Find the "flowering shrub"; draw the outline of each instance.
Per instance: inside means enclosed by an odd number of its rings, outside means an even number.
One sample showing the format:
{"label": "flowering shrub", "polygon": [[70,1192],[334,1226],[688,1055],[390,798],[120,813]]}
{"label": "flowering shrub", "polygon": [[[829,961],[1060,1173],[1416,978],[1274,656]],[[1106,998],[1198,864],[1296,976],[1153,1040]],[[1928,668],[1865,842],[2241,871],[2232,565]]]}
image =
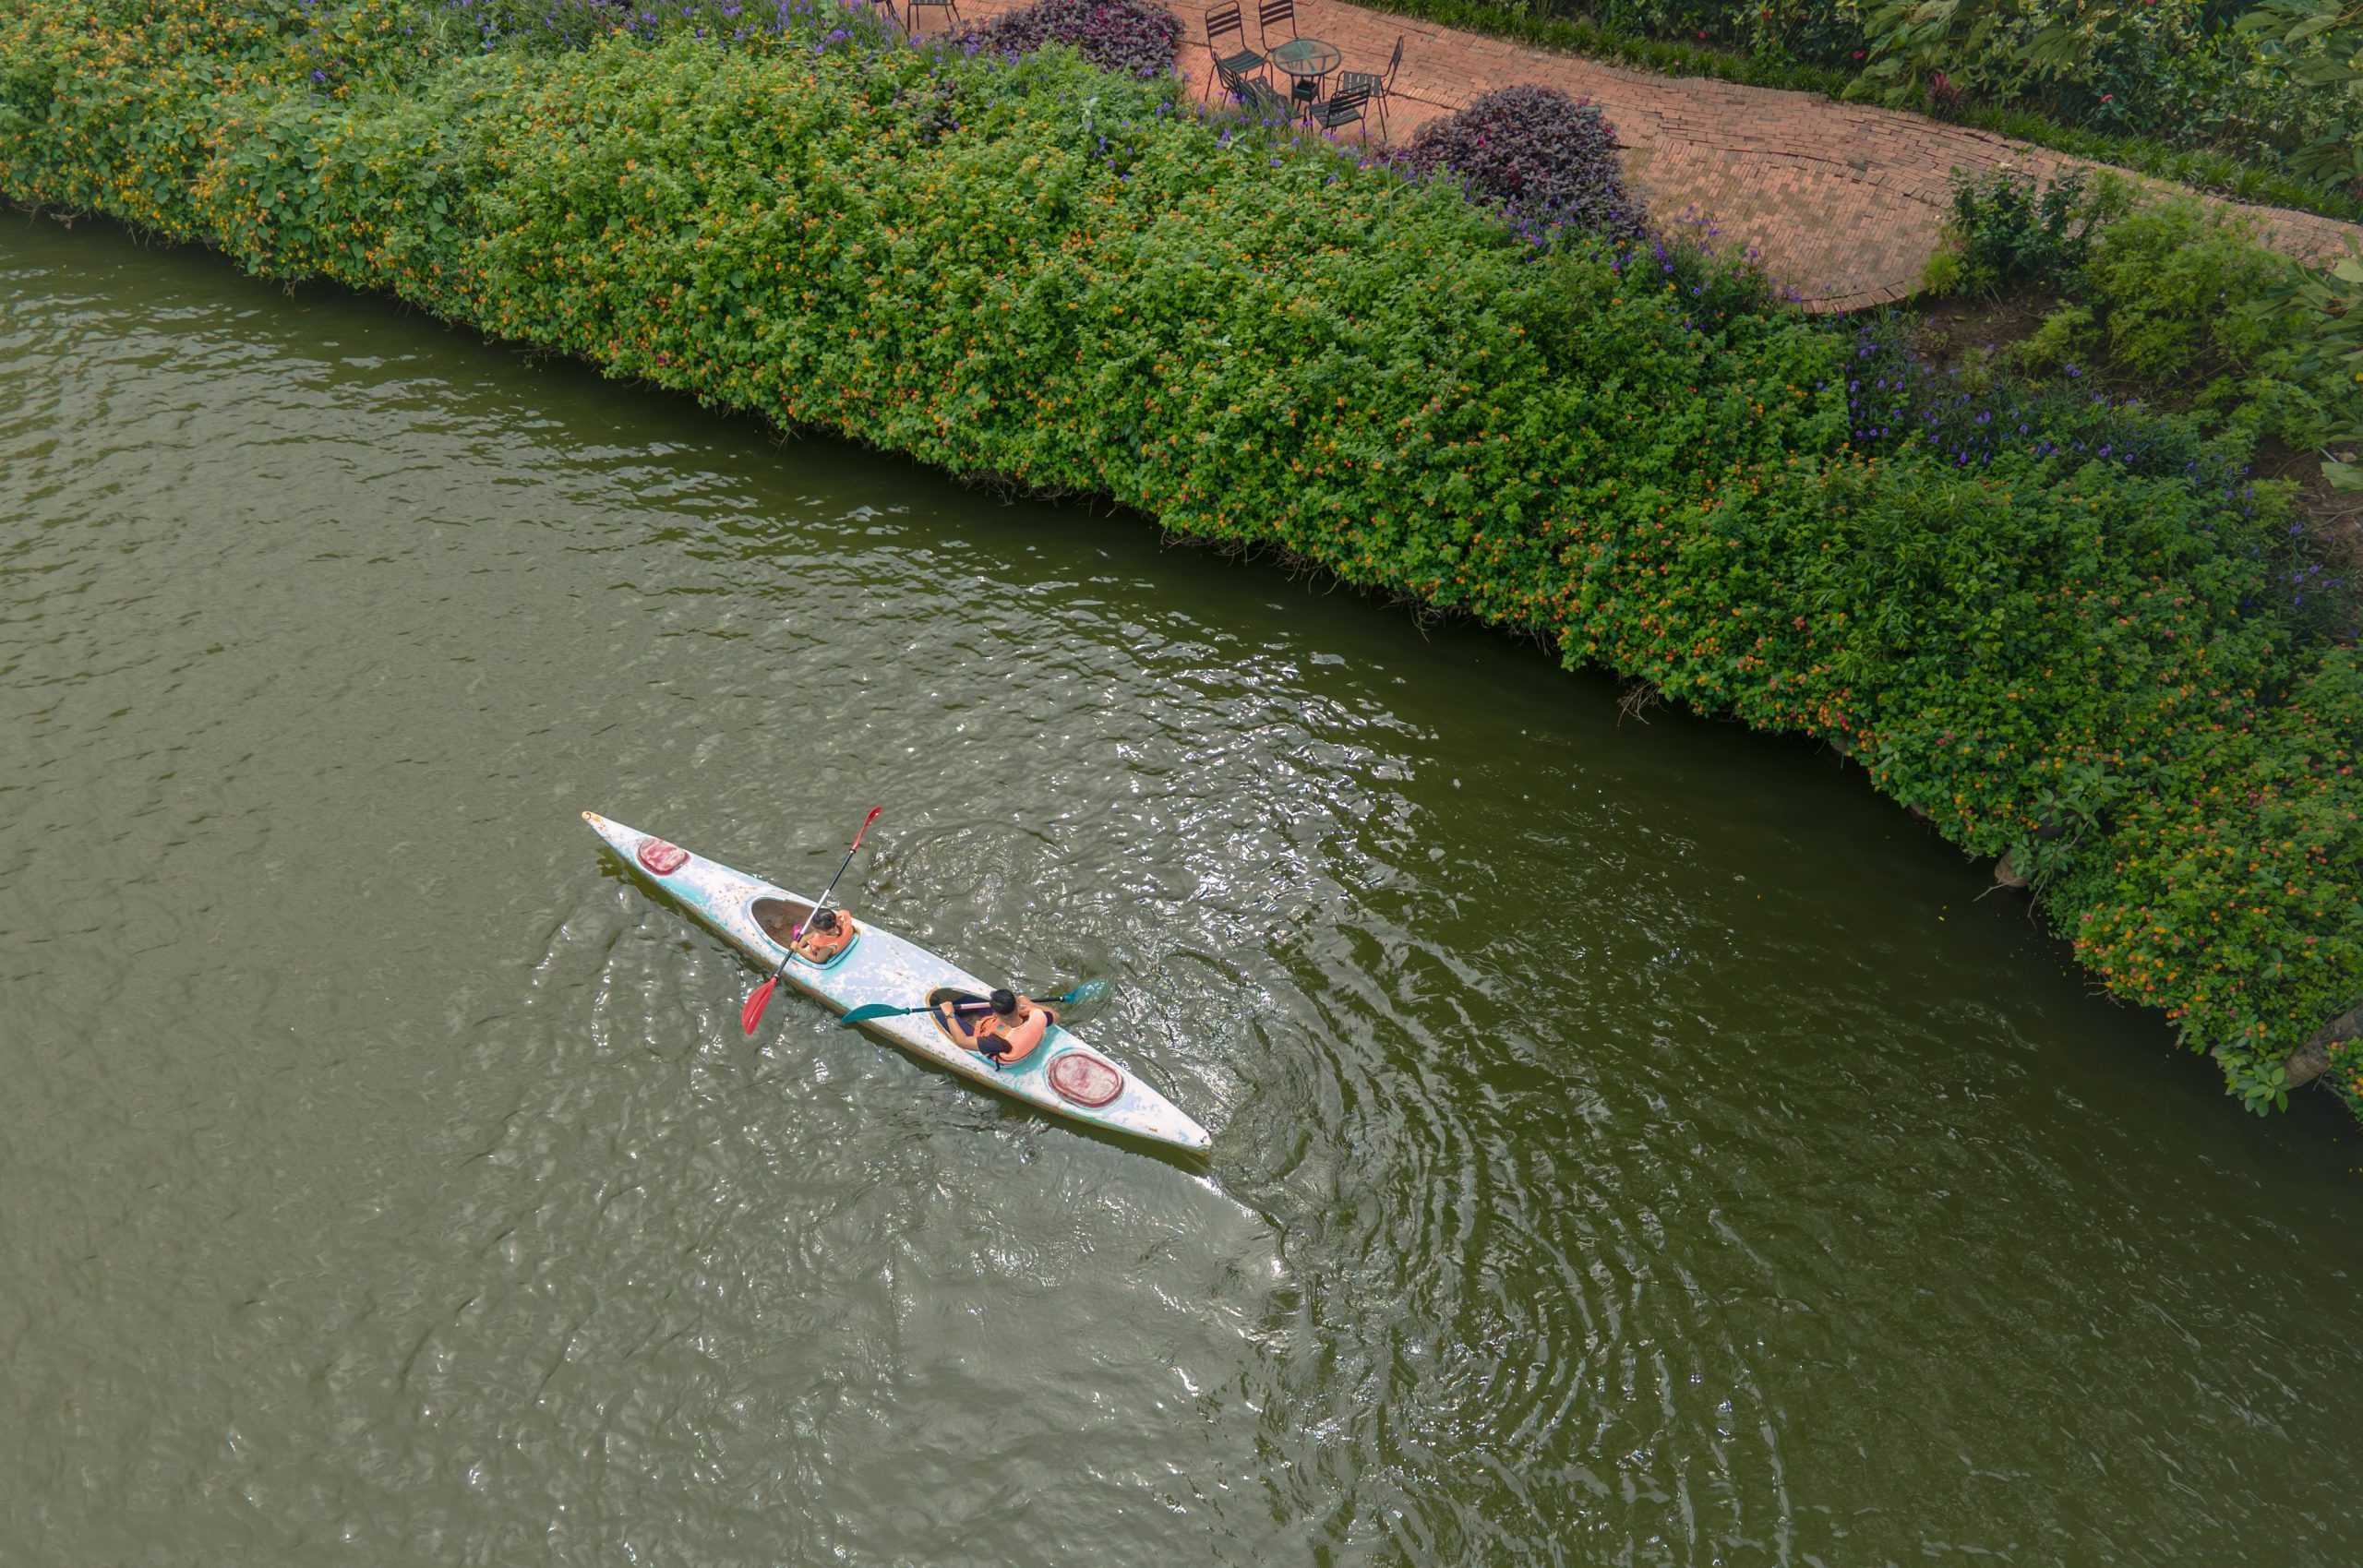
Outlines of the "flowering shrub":
{"label": "flowering shrub", "polygon": [[1026,55],[1050,43],[1066,43],[1100,68],[1146,79],[1171,75],[1183,27],[1174,14],[1150,0],[1039,0],[1021,9],[1003,13],[961,35],[959,45],[968,52],[989,51],[1010,55]]}
{"label": "flowering shrub", "polygon": [[[2363,664],[2352,649],[2333,648],[2304,672],[2284,704],[2238,712],[2174,763],[2172,787],[2126,796],[2117,805],[2118,854],[2080,868],[2057,888],[2078,954],[2117,991],[2165,1005],[2194,1047],[2216,1055],[2233,1089],[2256,1108],[2265,1108],[2262,1086],[2285,1052],[2279,1046],[2353,1005],[2359,982],[2351,956],[2363,931],[2363,829],[2358,829],[2357,772],[2363,765]],[[2363,1116],[2363,1045],[2334,1057],[2327,1083]]]}
{"label": "flowering shrub", "polygon": [[[2251,523],[2279,509],[2247,478],[2244,441],[2222,442],[2204,435],[2200,417],[2163,413],[2097,391],[2076,364],[2067,364],[2046,381],[1984,367],[1940,369],[1911,347],[1907,319],[1894,317],[1860,328],[1847,385],[1850,419],[1855,441],[1918,461],[1974,472],[2013,454],[2101,461],[2145,477],[2175,477],[2216,498],[2216,509]],[[2357,605],[2349,581],[2315,557],[2315,536],[2295,522],[2251,544],[2261,569],[2254,592],[2270,596],[2284,622],[2312,638],[2351,634]]]}
{"label": "flowering shrub", "polygon": [[2363,1040],[2349,1040],[2332,1044],[2329,1048],[2329,1069],[2323,1081],[2326,1086],[2338,1095],[2359,1119],[2363,1119]]}
{"label": "flowering shrub", "polygon": [[740,38],[702,18],[620,26],[555,50],[535,31],[431,30],[451,9],[375,0],[318,6],[45,0],[0,14],[0,187],[22,201],[109,212],[223,249],[255,272],[384,290],[450,319],[790,425],[829,427],[959,472],[1110,496],[1182,534],[1276,545],[1347,581],[1484,618],[1759,727],[1833,736],[1954,843],[2031,868],[2050,911],[2117,995],[2174,1011],[2248,1102],[2363,965],[2356,878],[2355,702],[2276,592],[2285,523],[2272,490],[2245,496],[2188,432],[2117,408],[1981,449],[1917,426],[1918,401],[1885,418],[1854,388],[1881,350],[1781,313],[1690,253],[1569,230],[1540,247],[1454,188],[1191,112],[1178,84],[1111,78],[1061,50],[1020,59],[922,52],[833,6],[792,6]]}
{"label": "flowering shrub", "polygon": [[2029,379],[1984,365],[1940,367],[1911,345],[1910,317],[1892,314],[1854,329],[1846,389],[1852,436],[1860,444],[1961,469],[1988,466],[2004,454],[2103,461],[2143,476],[2174,476],[2219,493],[2223,508],[2250,518],[2256,513],[2256,492],[2247,482],[2245,465],[2205,437],[2195,421],[2110,397],[2071,363],[2048,380]]}
{"label": "flowering shrub", "polygon": [[1614,131],[1594,105],[1553,88],[1521,85],[1487,92],[1458,112],[1423,124],[1399,156],[1403,166],[1427,174],[1449,168],[1474,196],[1494,201],[1513,219],[1529,225],[1565,225],[1608,234],[1637,236],[1644,227],[1643,207],[1625,191],[1615,155]]}

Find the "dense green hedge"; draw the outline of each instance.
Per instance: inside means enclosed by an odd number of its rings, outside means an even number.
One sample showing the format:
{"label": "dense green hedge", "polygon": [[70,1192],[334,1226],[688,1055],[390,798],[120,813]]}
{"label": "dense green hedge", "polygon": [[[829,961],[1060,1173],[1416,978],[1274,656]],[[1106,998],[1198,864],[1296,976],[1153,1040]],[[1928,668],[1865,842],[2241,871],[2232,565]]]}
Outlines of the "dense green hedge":
{"label": "dense green hedge", "polygon": [[[1570,662],[1601,662],[1710,711],[1839,738],[1957,844],[2033,868],[2052,916],[2120,996],[2172,1009],[2239,1090],[2352,999],[2339,988],[2363,971],[2351,771],[2314,766],[2316,735],[2352,735],[2345,662],[2311,677],[2329,697],[2280,706],[2314,663],[2278,594],[2288,533],[2273,494],[2245,498],[2214,473],[2052,443],[1966,459],[1927,444],[1875,454],[1887,432],[1858,425],[1872,349],[1772,308],[1746,281],[1664,249],[1571,238],[1542,251],[1442,186],[1191,112],[1174,87],[1110,78],[1062,54],[1014,65],[914,52],[831,11],[726,46],[677,32],[559,52],[534,36],[430,33],[450,13],[373,0],[354,6],[180,9],[158,22],[132,5],[40,4],[0,23],[0,186],[19,200],[109,212],[223,247],[256,271],[388,290],[444,316],[790,424],[827,426],[963,472],[1112,496],[1185,534],[1277,545],[1357,582],[1549,637]],[[2234,940],[2189,903],[2222,843],[2300,893],[2255,903]],[[2311,828],[2282,834],[2280,801],[2247,782],[2272,774]],[[2145,957],[2179,942],[2165,975]]]}
{"label": "dense green hedge", "polygon": [[[2057,907],[2074,908],[2076,949],[2120,993],[2175,1006],[2177,1015],[2206,1027],[2192,1041],[2218,1056],[2233,1089],[2261,1107],[2283,1051],[2254,1049],[2257,1043],[2295,1044],[2351,1003],[2358,984],[2353,955],[2363,930],[2355,891],[2363,884],[2363,827],[2358,827],[2357,770],[2363,765],[2363,664],[2352,649],[2328,649],[2302,674],[2287,700],[2249,722],[2201,736],[2199,747],[2176,760],[2172,789],[2121,791],[2110,804],[2117,820],[2110,856],[2082,861],[2052,890]],[[2352,1106],[2363,1107],[2358,1061],[2331,1080]]]}

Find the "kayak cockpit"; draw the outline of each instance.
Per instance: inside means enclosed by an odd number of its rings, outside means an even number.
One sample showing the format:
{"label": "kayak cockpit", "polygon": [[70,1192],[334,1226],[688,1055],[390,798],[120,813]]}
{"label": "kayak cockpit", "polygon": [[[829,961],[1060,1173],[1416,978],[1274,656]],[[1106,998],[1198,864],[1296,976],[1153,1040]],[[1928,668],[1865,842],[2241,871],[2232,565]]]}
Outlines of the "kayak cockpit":
{"label": "kayak cockpit", "polygon": [[[981,995],[955,987],[939,987],[929,994],[930,1016],[945,1037],[962,1049],[975,1051],[978,1047],[974,1034],[958,1016],[963,1012],[975,1013],[986,1000]],[[947,1017],[947,1011],[953,1012],[954,1017]]]}

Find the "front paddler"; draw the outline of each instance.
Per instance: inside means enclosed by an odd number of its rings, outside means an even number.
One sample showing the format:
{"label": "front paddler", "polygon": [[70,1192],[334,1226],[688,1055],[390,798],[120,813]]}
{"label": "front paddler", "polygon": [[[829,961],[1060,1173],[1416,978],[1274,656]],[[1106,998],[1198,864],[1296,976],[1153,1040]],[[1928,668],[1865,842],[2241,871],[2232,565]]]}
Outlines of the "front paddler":
{"label": "front paddler", "polygon": [[794,942],[792,950],[798,956],[815,964],[826,964],[846,950],[856,935],[856,927],[851,918],[834,908],[823,907],[810,917],[802,934]]}

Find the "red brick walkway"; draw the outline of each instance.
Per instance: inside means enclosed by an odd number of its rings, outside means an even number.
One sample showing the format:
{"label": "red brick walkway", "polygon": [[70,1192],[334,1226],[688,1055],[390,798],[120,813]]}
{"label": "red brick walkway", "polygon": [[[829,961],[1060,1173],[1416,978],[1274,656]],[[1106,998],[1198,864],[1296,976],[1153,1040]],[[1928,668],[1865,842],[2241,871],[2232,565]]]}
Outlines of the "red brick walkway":
{"label": "red brick walkway", "polygon": [[[2007,138],[1893,111],[1831,101],[1813,94],[1645,74],[1332,0],[1298,0],[1298,33],[1338,44],[1349,68],[1378,71],[1400,35],[1406,55],[1388,114],[1388,137],[1400,141],[1425,121],[1495,87],[1531,82],[1558,87],[1601,104],[1617,132],[1628,178],[1661,221],[1692,213],[1713,225],[1723,242],[1757,247],[1773,274],[1817,310],[1847,310],[1895,301],[1913,293],[1934,245],[1952,169],[1984,170],[2009,164],[2046,176],[2081,162]],[[2363,242],[2363,227],[2277,209],[2242,207],[2263,221],[2272,244],[2296,256],[2336,254],[2350,241]],[[1182,66],[1197,91],[1208,68],[1200,0],[1164,0],[1186,25]],[[962,14],[974,22],[1026,0],[963,0]],[[1244,0],[1251,45],[1254,41],[1253,0]]]}

